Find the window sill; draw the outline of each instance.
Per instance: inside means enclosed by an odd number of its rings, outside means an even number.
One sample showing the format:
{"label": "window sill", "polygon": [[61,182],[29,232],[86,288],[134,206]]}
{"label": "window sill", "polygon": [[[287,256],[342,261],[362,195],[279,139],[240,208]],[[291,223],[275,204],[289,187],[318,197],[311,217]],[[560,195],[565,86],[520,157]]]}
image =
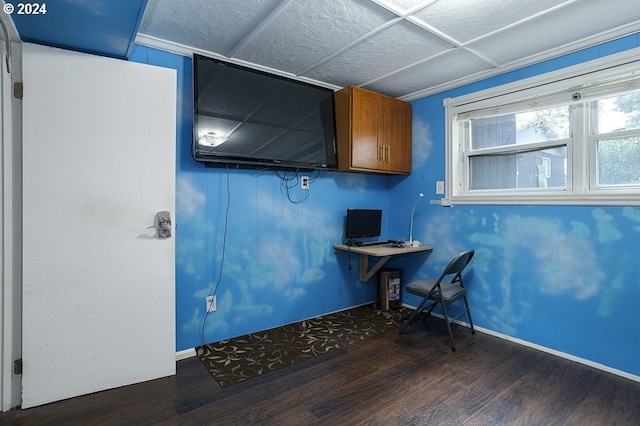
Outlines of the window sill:
{"label": "window sill", "polygon": [[485,194],[481,195],[455,196],[448,199],[441,200],[441,206],[468,205],[590,205],[613,206],[640,206],[640,194],[635,194],[605,193],[594,195],[558,193],[549,193],[544,195],[538,194],[506,195]]}

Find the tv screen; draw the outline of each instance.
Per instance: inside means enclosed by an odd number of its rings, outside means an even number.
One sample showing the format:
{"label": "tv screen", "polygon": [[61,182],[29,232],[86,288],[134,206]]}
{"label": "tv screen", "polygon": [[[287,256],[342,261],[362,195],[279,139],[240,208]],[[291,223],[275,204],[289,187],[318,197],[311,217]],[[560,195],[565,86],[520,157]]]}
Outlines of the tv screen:
{"label": "tv screen", "polygon": [[382,210],[370,209],[348,209],[346,214],[345,235],[346,238],[357,238],[376,237],[381,235]]}
{"label": "tv screen", "polygon": [[247,167],[285,169],[337,169],[335,137],[334,90],[248,68],[199,55],[194,55],[194,133],[193,152],[195,160],[211,165],[231,164]]}

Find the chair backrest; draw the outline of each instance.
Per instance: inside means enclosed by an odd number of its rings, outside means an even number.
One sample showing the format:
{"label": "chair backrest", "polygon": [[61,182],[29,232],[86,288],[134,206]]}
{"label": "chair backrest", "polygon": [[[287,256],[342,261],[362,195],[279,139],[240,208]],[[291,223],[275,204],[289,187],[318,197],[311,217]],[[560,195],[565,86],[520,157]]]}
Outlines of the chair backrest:
{"label": "chair backrest", "polygon": [[454,274],[456,275],[455,281],[471,260],[474,255],[474,250],[468,250],[462,252],[458,254],[452,259],[444,270],[442,274],[441,278]]}

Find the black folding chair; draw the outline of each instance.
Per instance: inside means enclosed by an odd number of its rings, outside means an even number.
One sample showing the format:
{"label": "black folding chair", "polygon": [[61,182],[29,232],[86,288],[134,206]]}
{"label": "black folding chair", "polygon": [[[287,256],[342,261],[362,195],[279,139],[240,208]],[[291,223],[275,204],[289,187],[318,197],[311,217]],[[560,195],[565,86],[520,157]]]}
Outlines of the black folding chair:
{"label": "black folding chair", "polygon": [[[425,311],[427,318],[437,305],[441,305],[450,340],[452,352],[455,348],[452,330],[450,324],[466,313],[472,334],[476,334],[475,333],[462,277],[462,272],[471,260],[474,254],[474,250],[467,250],[456,255],[448,264],[438,279],[426,278],[415,281],[407,285],[407,292],[423,297],[422,301],[403,326],[401,327],[400,332],[402,334],[409,324],[414,321],[415,317],[421,312]],[[461,299],[464,300],[465,310],[451,319],[447,311],[447,306]],[[445,281],[446,278],[453,275],[453,278],[449,281]],[[432,303],[427,305],[427,301]]]}

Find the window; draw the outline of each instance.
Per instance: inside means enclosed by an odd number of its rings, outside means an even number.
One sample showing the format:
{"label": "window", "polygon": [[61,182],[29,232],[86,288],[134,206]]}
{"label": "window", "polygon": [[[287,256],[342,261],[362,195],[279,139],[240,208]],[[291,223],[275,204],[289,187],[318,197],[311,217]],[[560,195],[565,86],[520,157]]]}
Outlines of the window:
{"label": "window", "polygon": [[569,108],[565,106],[499,116],[465,120],[458,123],[464,128],[460,131],[469,139],[470,147],[466,154],[468,158],[468,184],[470,190],[508,190],[542,188],[566,188],[567,145],[571,143],[569,136]]}
{"label": "window", "polygon": [[[565,70],[512,85],[445,101],[447,120],[447,203],[554,204],[611,203],[640,204],[640,76],[640,62],[620,58],[621,64],[593,70],[585,70],[586,66],[573,67],[573,77]],[[602,64],[589,64],[597,69]]]}
{"label": "window", "polygon": [[594,103],[594,123],[593,142],[595,146],[595,156],[597,161],[596,174],[596,187],[627,187],[631,188],[640,185],[640,93],[634,93],[599,100]]}

